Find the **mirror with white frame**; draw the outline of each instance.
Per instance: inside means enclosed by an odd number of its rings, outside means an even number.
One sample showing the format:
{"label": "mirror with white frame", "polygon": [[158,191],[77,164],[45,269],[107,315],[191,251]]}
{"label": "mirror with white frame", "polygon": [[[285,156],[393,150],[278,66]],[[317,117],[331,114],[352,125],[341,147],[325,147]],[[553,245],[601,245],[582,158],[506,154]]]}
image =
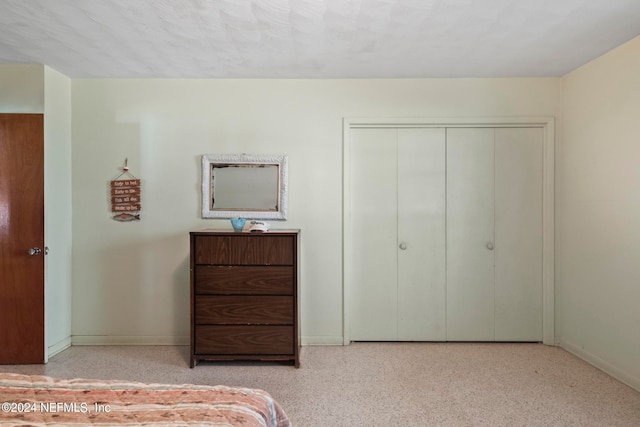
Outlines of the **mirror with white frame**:
{"label": "mirror with white frame", "polygon": [[251,155],[244,154],[234,155],[218,155],[208,154],[202,156],[202,218],[224,218],[239,217],[257,219],[286,219],[287,209],[287,191],[288,185],[287,156],[277,156]]}

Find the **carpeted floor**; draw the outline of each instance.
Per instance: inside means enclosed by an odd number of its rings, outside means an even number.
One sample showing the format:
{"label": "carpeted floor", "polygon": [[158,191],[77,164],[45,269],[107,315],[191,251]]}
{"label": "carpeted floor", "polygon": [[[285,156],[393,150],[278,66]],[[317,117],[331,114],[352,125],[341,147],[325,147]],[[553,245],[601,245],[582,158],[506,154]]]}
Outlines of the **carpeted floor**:
{"label": "carpeted floor", "polygon": [[201,363],[194,369],[188,368],[188,347],[157,346],[76,346],[64,351],[50,359],[48,365],[0,366],[0,371],[47,375],[62,378],[124,379],[143,382],[217,384],[261,388],[272,394],[288,414],[295,426],[305,427],[374,426],[628,426],[640,427],[640,393],[559,348],[535,344],[419,343],[355,343],[349,346],[302,347],[300,369],[276,363]]}

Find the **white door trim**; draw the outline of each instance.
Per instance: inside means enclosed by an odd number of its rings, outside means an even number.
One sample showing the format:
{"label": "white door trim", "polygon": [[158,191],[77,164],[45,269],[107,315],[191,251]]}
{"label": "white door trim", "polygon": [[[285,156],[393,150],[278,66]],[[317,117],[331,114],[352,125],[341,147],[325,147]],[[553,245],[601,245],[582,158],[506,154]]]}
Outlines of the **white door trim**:
{"label": "white door trim", "polygon": [[351,263],[349,258],[352,248],[351,201],[351,156],[351,128],[372,128],[443,127],[538,127],[543,129],[543,264],[543,344],[555,345],[555,319],[554,242],[555,231],[554,211],[554,195],[555,127],[555,118],[546,117],[491,117],[469,118],[462,117],[440,118],[343,118],[343,292],[343,345],[350,344],[350,327]]}

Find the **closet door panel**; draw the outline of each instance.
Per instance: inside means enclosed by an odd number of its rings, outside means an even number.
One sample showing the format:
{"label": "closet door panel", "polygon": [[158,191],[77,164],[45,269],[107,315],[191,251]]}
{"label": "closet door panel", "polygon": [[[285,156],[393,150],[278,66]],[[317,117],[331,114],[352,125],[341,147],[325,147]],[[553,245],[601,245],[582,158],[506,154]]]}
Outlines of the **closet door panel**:
{"label": "closet door panel", "polygon": [[397,133],[396,129],[352,129],[351,134],[351,214],[352,244],[351,259],[352,263],[351,298],[351,327],[350,332],[352,340],[397,340],[397,187]]}
{"label": "closet door panel", "polygon": [[442,340],[446,339],[445,320],[445,298],[446,294],[445,269],[445,128],[426,128],[421,129],[398,129],[398,241],[397,245],[398,275],[398,341],[417,341]]}
{"label": "closet door panel", "polygon": [[542,130],[538,128],[503,128],[495,130],[495,314],[495,339],[499,341],[542,341],[542,154]]}
{"label": "closet door panel", "polygon": [[494,129],[455,128],[447,130],[447,313],[447,341],[494,341],[494,262],[493,258],[494,232]]}

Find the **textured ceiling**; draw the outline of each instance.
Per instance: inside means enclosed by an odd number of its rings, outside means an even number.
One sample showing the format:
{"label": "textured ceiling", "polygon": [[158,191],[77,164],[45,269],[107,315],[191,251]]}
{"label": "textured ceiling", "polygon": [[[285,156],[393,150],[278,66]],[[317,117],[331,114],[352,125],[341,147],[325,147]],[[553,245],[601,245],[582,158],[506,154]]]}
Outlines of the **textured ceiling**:
{"label": "textured ceiling", "polygon": [[0,0],[0,63],[43,63],[73,78],[136,77],[232,78],[508,77],[561,76],[640,34],[640,0],[56,0]]}

